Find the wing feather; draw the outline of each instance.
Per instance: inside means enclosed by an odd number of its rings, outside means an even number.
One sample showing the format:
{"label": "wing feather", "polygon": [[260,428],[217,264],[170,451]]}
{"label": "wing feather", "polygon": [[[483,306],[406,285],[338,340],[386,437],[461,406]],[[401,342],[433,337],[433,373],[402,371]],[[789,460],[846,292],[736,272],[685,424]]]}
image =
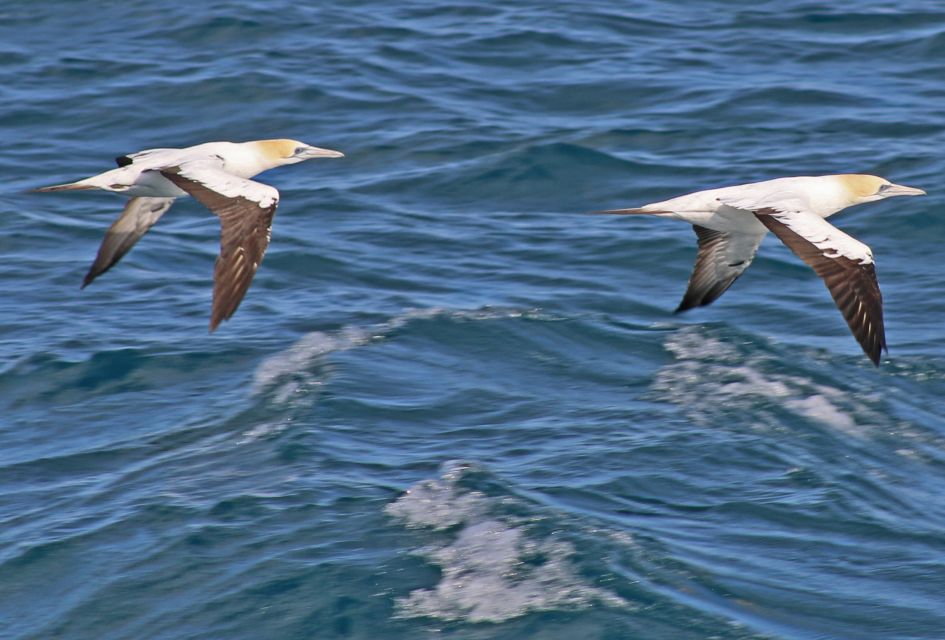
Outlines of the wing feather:
{"label": "wing feather", "polygon": [[136,197],[129,200],[118,219],[110,226],[100,246],[97,255],[83,281],[82,288],[88,286],[93,280],[116,264],[160,218],[172,205],[176,197]]}
{"label": "wing feather", "polygon": [[887,349],[884,328],[882,297],[876,276],[872,253],[868,246],[847,235],[817,215],[804,211],[783,211],[770,208],[763,208],[754,212],[757,218],[822,278],[857,341],[874,364],[878,366],[882,351]]}
{"label": "wing feather", "polygon": [[693,225],[698,241],[698,252],[694,268],[688,284],[686,292],[675,313],[710,304],[723,294],[745,270],[750,265],[765,234],[764,232],[759,234],[724,232],[713,230],[697,225]]}
{"label": "wing feather", "polygon": [[162,174],[196,199],[219,217],[221,226],[220,252],[215,265],[213,299],[209,331],[214,331],[221,322],[230,318],[238,307],[250,286],[270,241],[272,221],[279,201],[278,191],[272,187],[232,175],[213,165],[184,163],[180,166],[161,170]]}

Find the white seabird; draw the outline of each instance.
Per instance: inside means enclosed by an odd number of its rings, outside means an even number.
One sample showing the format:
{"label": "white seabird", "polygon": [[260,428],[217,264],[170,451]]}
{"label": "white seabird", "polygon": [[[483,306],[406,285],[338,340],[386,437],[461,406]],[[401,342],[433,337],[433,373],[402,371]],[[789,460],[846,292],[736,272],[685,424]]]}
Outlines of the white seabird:
{"label": "white seabird", "polygon": [[118,262],[170,207],[178,197],[191,195],[221,219],[221,250],[215,266],[210,332],[233,315],[250,285],[269,243],[272,222],[279,200],[279,193],[275,188],[249,179],[263,171],[316,158],[344,157],[341,152],[315,147],[291,139],[273,139],[239,143],[227,142],[211,142],[180,149],[170,148],[148,149],[116,158],[119,168],[71,183],[40,188],[34,191],[45,192],[100,189],[131,197],[121,215],[109,228],[93,263],[82,284],[83,288]]}
{"label": "white seabird", "polygon": [[611,214],[646,214],[683,220],[692,224],[698,239],[698,253],[687,290],[676,312],[710,304],[725,292],[751,263],[763,238],[770,230],[822,278],[855,337],[872,362],[878,366],[881,352],[886,349],[881,295],[876,277],[872,252],[869,247],[831,225],[824,219],[850,206],[897,196],[925,195],[924,190],[893,184],[877,175],[843,174],[811,177],[790,177],[696,192],[637,208],[602,211]]}

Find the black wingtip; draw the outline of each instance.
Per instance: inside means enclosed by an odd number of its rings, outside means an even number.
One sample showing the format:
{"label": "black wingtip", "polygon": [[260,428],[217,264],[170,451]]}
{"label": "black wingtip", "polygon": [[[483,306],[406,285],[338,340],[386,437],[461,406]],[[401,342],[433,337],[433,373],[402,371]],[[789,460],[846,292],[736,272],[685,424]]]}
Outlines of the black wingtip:
{"label": "black wingtip", "polygon": [[99,266],[95,263],[91,266],[84,278],[80,289],[84,289],[94,281],[99,276],[106,272],[115,262],[107,265],[103,268],[96,268]]}
{"label": "black wingtip", "polygon": [[713,298],[699,297],[691,294],[693,293],[687,289],[687,293],[683,298],[673,313],[678,314],[701,306],[705,306],[712,302]]}
{"label": "black wingtip", "polygon": [[875,367],[879,368],[881,361],[882,357],[884,353],[888,356],[888,348],[884,341],[874,353],[869,353],[867,354],[870,360],[871,360]]}

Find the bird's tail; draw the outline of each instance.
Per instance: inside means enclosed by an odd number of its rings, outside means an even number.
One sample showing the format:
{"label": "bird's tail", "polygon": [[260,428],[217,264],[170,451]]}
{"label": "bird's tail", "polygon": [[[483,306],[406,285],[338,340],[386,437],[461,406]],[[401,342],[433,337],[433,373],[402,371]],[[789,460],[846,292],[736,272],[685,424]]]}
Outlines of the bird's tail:
{"label": "bird's tail", "polygon": [[667,214],[671,212],[661,210],[649,209],[645,207],[641,208],[633,208],[609,210],[603,210],[592,212],[598,214],[625,215],[634,215],[645,214],[652,215]]}
{"label": "bird's tail", "polygon": [[88,183],[84,180],[80,180],[75,182],[37,188],[30,191],[35,192],[54,192],[61,191],[84,190],[98,189],[100,187]]}

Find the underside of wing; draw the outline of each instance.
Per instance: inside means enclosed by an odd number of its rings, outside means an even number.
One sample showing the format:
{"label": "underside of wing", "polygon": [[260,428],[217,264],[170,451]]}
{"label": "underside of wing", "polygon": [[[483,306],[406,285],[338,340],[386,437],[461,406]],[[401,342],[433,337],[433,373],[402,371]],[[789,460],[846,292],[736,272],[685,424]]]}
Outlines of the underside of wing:
{"label": "underside of wing", "polygon": [[878,366],[882,352],[886,347],[881,293],[878,284],[872,254],[869,247],[846,234],[815,214],[804,211],[787,212],[771,209],[759,209],[754,215],[822,278],[857,341],[874,364]]}
{"label": "underside of wing", "polygon": [[765,234],[722,232],[695,225],[693,227],[698,239],[698,252],[694,268],[685,294],[676,311],[678,313],[696,307],[710,304],[724,293],[751,263]]}
{"label": "underside of wing", "polygon": [[170,197],[136,197],[130,199],[118,219],[110,226],[101,244],[96,257],[84,279],[82,289],[90,284],[93,280],[116,264],[160,218],[171,206],[176,198]]}
{"label": "underside of wing", "polygon": [[248,290],[269,243],[273,218],[278,204],[279,194],[273,187],[234,176],[214,167],[203,165],[193,166],[184,165],[161,170],[162,174],[196,199],[219,217],[221,225],[221,246],[214,273],[214,287],[210,331],[215,330],[220,323],[233,315]]}

